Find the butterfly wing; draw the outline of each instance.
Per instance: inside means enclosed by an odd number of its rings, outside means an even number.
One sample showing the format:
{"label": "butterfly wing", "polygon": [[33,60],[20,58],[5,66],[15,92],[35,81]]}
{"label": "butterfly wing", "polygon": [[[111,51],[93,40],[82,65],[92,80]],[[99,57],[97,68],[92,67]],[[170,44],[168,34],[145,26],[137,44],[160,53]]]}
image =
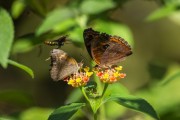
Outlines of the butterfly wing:
{"label": "butterfly wing", "polygon": [[107,44],[109,44],[109,40],[110,36],[108,34],[102,33],[97,37],[96,37],[96,41],[94,40],[93,42],[92,40],[91,51],[92,57],[94,61],[95,61],[97,65],[100,65],[101,64],[101,60],[104,53],[109,45]]}
{"label": "butterfly wing", "polygon": [[[61,57],[63,56],[67,56],[65,55],[67,54],[62,51],[57,49],[53,49],[50,53],[51,57],[51,63],[50,67],[51,65],[50,74],[52,79],[54,80],[58,80],[58,76],[57,76],[59,72],[59,68],[61,68],[61,66],[60,65],[64,64],[62,62]],[[61,63],[63,64],[59,64]]]}
{"label": "butterfly wing", "polygon": [[109,41],[109,42],[108,46],[109,45],[103,54],[101,58],[101,66],[107,66],[109,67],[118,63],[122,61],[122,59],[123,61],[125,57],[131,55],[132,53],[131,47],[128,44],[124,39],[119,37],[113,36],[112,36]]}
{"label": "butterfly wing", "polygon": [[127,56],[131,54],[132,54],[132,52],[130,47],[128,44],[123,38],[115,36],[112,36],[105,33],[100,33],[96,31],[95,31],[91,28],[87,28],[89,29],[85,29],[83,34],[84,38],[84,40],[86,47],[87,50],[90,55],[96,63],[98,65],[102,67],[111,67],[111,66],[116,64],[121,61]]}
{"label": "butterfly wing", "polygon": [[75,59],[68,56],[67,53],[64,52],[64,51],[57,49],[53,49],[52,53],[51,54],[51,65],[52,67],[50,71],[51,77],[54,81],[62,80],[72,74],[78,72],[79,68],[78,64]]}
{"label": "butterfly wing", "polygon": [[93,42],[97,40],[96,38],[99,36],[99,32],[95,31],[91,28],[86,28],[88,29],[85,29],[83,33],[84,41],[86,48],[88,52],[92,59],[92,54],[91,49]]}
{"label": "butterfly wing", "polygon": [[56,61],[58,60],[54,61],[51,65],[50,73],[51,77],[54,81],[58,81],[59,79],[59,73],[62,68],[63,62],[59,63],[59,62]]}
{"label": "butterfly wing", "polygon": [[57,73],[58,80],[61,80],[71,75],[72,74],[77,73],[79,69],[79,67],[77,63],[74,58],[71,58],[69,56],[65,62],[62,63],[64,64],[60,63],[59,65],[59,69],[60,67],[58,74]]}

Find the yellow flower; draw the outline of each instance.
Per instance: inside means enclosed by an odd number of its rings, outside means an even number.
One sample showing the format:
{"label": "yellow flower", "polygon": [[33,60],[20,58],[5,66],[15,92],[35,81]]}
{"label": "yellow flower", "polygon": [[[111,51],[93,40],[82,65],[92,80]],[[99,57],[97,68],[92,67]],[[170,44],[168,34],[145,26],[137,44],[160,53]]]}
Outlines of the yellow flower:
{"label": "yellow flower", "polygon": [[80,70],[76,73],[73,74],[67,79],[66,80],[69,86],[70,85],[73,87],[78,87],[85,86],[89,81],[90,77],[93,73],[94,72],[89,72],[90,68],[89,70],[89,67],[86,67]]}
{"label": "yellow flower", "polygon": [[89,67],[86,66],[84,69],[85,72],[88,72],[89,71]]}
{"label": "yellow flower", "polygon": [[112,83],[113,83],[120,80],[120,79],[125,77],[127,75],[124,73],[119,72],[122,70],[122,66],[118,66],[116,67],[107,68],[95,67],[93,70],[93,72],[89,71],[91,69],[88,67],[86,67],[80,70],[76,73],[75,73],[72,75],[67,79],[66,80],[70,86],[71,85],[73,87],[79,87],[84,86],[89,82],[90,76],[94,73],[92,72],[96,73],[96,74],[102,82],[111,84]]}
{"label": "yellow flower", "polygon": [[118,66],[114,68],[116,69],[115,70],[119,71],[122,70],[122,66]]}
{"label": "yellow flower", "polygon": [[95,72],[96,74],[102,82],[107,83],[113,83],[120,80],[120,79],[125,77],[126,75],[126,74],[119,72],[122,70],[122,66],[116,66],[118,67],[104,68],[99,67],[95,68],[96,71]]}
{"label": "yellow flower", "polygon": [[77,78],[75,81],[78,83],[79,83],[83,80],[81,78]]}
{"label": "yellow flower", "polygon": [[86,72],[86,75],[89,77],[94,73],[92,72]]}
{"label": "yellow flower", "polygon": [[69,79],[71,80],[68,80],[68,84],[70,85],[74,84],[74,80],[73,79]]}
{"label": "yellow flower", "polygon": [[113,76],[114,74],[114,77],[119,77],[119,72],[114,72]]}
{"label": "yellow flower", "polygon": [[106,72],[103,76],[103,79],[108,79],[109,78],[109,74],[107,73]]}

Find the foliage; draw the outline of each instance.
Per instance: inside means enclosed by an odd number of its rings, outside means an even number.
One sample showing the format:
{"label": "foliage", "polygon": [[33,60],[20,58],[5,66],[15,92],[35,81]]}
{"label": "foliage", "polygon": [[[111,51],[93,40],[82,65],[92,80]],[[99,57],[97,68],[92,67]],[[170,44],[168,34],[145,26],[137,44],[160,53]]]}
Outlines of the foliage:
{"label": "foliage", "polygon": [[[16,55],[20,53],[26,53],[30,51],[47,39],[53,39],[58,37],[61,35],[68,34],[71,41],[78,47],[83,47],[83,38],[82,33],[84,29],[88,27],[92,27],[99,31],[105,32],[109,34],[120,36],[126,39],[131,46],[135,45],[134,44],[133,37],[130,28],[126,24],[118,22],[114,20],[110,17],[111,12],[116,9],[123,6],[128,0],[83,0],[77,0],[71,1],[69,0],[64,3],[60,4],[56,6],[50,7],[52,1],[46,0],[12,0],[9,5],[9,8],[5,6],[0,6],[0,64],[5,70],[9,64],[19,68],[20,68],[26,72],[34,79],[34,74],[32,70],[28,67],[20,63],[13,60],[11,55]],[[91,98],[87,97],[87,103],[81,102],[80,100],[84,94],[86,97],[85,88],[81,88],[83,95],[80,92],[80,91],[72,93],[69,97],[66,102],[69,103],[78,101],[78,103],[73,103],[68,105],[62,106],[51,113],[53,111],[48,109],[44,114],[52,114],[49,116],[49,120],[53,120],[58,119],[64,117],[63,119],[68,119],[75,116],[80,109],[84,109],[84,107],[90,107],[94,113],[96,118],[96,112],[103,111],[103,107],[107,105],[111,101],[115,102],[123,106],[149,115],[155,119],[159,119],[158,115],[152,106],[144,99],[130,95],[128,92],[122,85],[118,86],[116,90],[109,91],[112,85],[109,85],[107,92],[105,88],[101,90],[107,93],[98,97]],[[14,33],[16,33],[17,22],[24,14],[28,9],[32,13],[38,16],[41,20],[38,27],[32,32],[26,33],[22,36],[18,36]],[[151,22],[159,20],[163,18],[171,15],[179,10],[179,5],[180,5],[178,0],[160,0],[164,2],[158,9],[153,12],[145,19],[147,22]],[[178,71],[169,76],[161,83],[162,87],[168,83],[179,77],[179,68]],[[157,66],[153,66],[156,70],[150,69],[151,76],[161,79],[165,76],[165,72],[167,68],[163,68],[162,72],[158,72],[160,76],[156,77],[155,72],[158,69]],[[25,117],[32,113],[35,113],[40,110],[35,109],[35,112],[30,112],[22,114],[21,118],[27,118]],[[9,101],[10,97],[2,93],[1,100]],[[21,98],[28,101],[27,98],[22,98],[22,93],[16,93]],[[160,88],[152,89],[157,93]],[[37,118],[36,114],[31,118]],[[140,93],[143,97],[143,95],[148,98],[146,95]],[[114,95],[117,90],[119,93]],[[14,99],[18,98],[16,95]],[[48,118],[46,116],[41,118]],[[17,99],[17,101],[23,102]],[[4,115],[3,118],[7,118]],[[96,80],[97,78],[93,79]]]}
{"label": "foliage", "polygon": [[57,109],[49,116],[48,120],[56,120],[60,119],[67,120],[71,118],[73,114],[77,112],[77,109],[78,111],[81,107],[85,106],[85,103],[73,103],[69,105],[63,106]]}
{"label": "foliage", "polygon": [[150,21],[149,22],[158,20],[168,16],[174,13],[179,10],[180,2],[179,0],[161,0],[164,1],[164,5],[163,5],[159,8],[150,14],[146,19],[146,21]]}
{"label": "foliage", "polygon": [[[86,92],[85,94],[84,88],[81,88],[82,91],[86,97],[87,101],[89,101],[89,105],[90,105],[95,116],[94,117],[95,120],[98,119],[103,119],[96,116],[97,112],[100,107],[101,106],[102,106],[107,102],[113,101],[116,102],[121,105],[128,108],[145,113],[151,116],[155,119],[159,120],[159,118],[156,112],[153,108],[146,100],[129,95],[125,93],[127,95],[124,95],[124,96],[118,93],[119,94],[114,94],[115,91],[108,92],[102,96],[91,98],[93,97],[87,97]],[[67,120],[73,116],[77,110],[81,108],[81,107],[86,105],[87,107],[87,104],[83,103],[73,103],[69,105],[62,106],[54,111],[51,115],[50,115],[48,120],[53,120],[62,119]],[[104,90],[107,88],[105,87],[103,88],[105,88]]]}
{"label": "foliage", "polygon": [[[14,34],[13,22],[9,14],[5,9],[1,8],[0,9],[0,35],[1,36],[0,39],[1,43],[0,46],[1,50],[0,51],[0,62],[3,67],[6,68],[8,63],[8,58],[10,53],[10,49],[12,45]],[[3,44],[4,43],[6,44]]]}

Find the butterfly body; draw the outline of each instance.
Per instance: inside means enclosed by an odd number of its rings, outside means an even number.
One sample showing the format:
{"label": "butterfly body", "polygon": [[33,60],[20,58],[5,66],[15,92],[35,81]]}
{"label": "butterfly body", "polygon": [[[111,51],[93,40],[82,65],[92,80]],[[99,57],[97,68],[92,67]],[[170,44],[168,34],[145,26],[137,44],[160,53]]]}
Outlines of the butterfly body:
{"label": "butterfly body", "polygon": [[53,49],[50,54],[51,54],[51,67],[50,71],[51,77],[54,81],[57,81],[62,80],[66,78],[72,74],[77,73],[80,68],[79,64],[78,64],[74,58],[70,57],[69,57],[67,53],[59,49]]}
{"label": "butterfly body", "polygon": [[127,56],[128,56],[132,54],[131,48],[128,44],[123,38],[116,36],[112,36],[105,33],[101,33],[93,30],[92,28],[87,28],[89,29],[85,29],[83,34],[85,42],[86,47],[88,52],[93,59],[97,64],[98,65],[105,68],[110,67],[113,65],[115,65],[120,62]]}

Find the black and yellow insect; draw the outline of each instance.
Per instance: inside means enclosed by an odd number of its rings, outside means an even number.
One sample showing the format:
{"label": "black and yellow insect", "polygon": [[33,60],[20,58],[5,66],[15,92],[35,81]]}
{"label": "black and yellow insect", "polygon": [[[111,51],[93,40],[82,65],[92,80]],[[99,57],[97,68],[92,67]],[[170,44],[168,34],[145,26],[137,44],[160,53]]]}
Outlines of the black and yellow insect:
{"label": "black and yellow insect", "polygon": [[64,44],[67,40],[67,35],[65,36],[61,36],[59,39],[50,41],[44,41],[44,44],[51,46],[58,46],[58,48],[59,48],[64,45]]}

